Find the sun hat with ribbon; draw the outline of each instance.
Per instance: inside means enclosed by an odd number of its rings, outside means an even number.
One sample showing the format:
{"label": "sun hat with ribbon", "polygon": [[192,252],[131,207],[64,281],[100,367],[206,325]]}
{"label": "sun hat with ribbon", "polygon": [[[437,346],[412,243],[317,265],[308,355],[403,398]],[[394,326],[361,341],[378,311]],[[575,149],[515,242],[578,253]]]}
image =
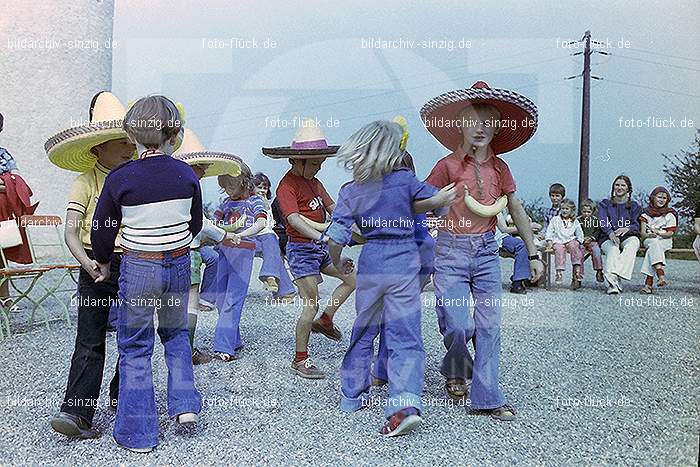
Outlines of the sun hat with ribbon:
{"label": "sun hat with ribbon", "polygon": [[500,113],[500,129],[493,139],[490,144],[493,151],[497,154],[505,153],[513,150],[527,142],[534,134],[537,128],[537,109],[535,104],[525,97],[513,91],[502,89],[491,88],[484,81],[478,81],[470,88],[451,91],[440,95],[430,100],[422,107],[420,114],[426,128],[442,145],[451,150],[457,149],[463,142],[463,136],[460,130],[462,124],[458,119],[460,112],[470,105],[479,104],[488,104],[497,108]]}
{"label": "sun hat with ribbon", "polygon": [[203,178],[224,175],[229,175],[236,177],[240,175],[243,167],[247,167],[240,157],[230,153],[206,150],[195,134],[191,129],[187,128],[184,131],[183,141],[178,150],[173,153],[172,157],[187,163],[191,166],[201,166],[205,168]]}
{"label": "sun hat with ribbon", "polygon": [[54,165],[67,170],[78,172],[85,172],[93,168],[97,160],[97,156],[91,152],[92,148],[108,141],[127,138],[127,135],[123,128],[123,120],[127,111],[116,96],[110,92],[102,92],[95,98],[90,123],[68,129],[60,132],[48,139],[44,146],[49,159]]}
{"label": "sun hat with ribbon", "polygon": [[267,156],[274,159],[311,159],[325,157],[331,157],[336,154],[340,146],[338,145],[328,145],[321,128],[318,125],[316,120],[311,118],[306,118],[301,120],[300,126],[290,146],[276,147],[269,148],[263,147],[261,152]]}

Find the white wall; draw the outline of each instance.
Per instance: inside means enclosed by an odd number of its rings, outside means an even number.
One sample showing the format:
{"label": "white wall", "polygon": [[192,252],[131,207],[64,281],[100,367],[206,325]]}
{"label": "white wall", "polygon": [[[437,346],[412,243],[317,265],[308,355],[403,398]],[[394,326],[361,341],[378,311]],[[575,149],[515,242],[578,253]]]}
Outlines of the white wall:
{"label": "white wall", "polygon": [[43,147],[45,140],[57,132],[87,120],[90,99],[98,90],[111,88],[112,50],[111,46],[114,5],[114,0],[0,0],[0,111],[5,117],[4,131],[0,135],[0,146],[7,148],[17,160],[20,172],[34,190],[33,201],[41,201],[37,213],[64,215],[70,185],[77,174],[57,168],[48,161]]}

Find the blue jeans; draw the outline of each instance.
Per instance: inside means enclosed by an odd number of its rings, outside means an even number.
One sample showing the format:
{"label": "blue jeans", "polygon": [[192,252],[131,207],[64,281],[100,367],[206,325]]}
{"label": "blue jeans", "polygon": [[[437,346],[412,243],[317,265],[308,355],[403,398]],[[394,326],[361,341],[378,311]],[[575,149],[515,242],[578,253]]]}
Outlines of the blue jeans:
{"label": "blue jeans", "polygon": [[[421,268],[419,272],[419,284],[421,292],[429,281],[431,275],[434,271],[434,248],[435,242],[431,236],[416,242],[418,247],[421,264]],[[377,378],[388,382],[387,370],[388,352],[385,341],[385,333],[383,327],[380,331],[377,355],[372,370],[372,374]],[[384,306],[380,300],[375,306]]]}
{"label": "blue jeans", "polygon": [[221,352],[233,355],[244,346],[240,331],[240,321],[250,281],[255,250],[243,248],[219,247],[219,259],[217,267],[217,298],[216,303],[219,315],[215,331],[213,346],[214,351]]}
{"label": "blue jeans", "polygon": [[165,350],[165,358],[168,369],[167,395],[168,403],[168,413],[171,418],[183,413],[198,413],[202,406],[202,399],[194,384],[191,351],[188,339],[187,316],[187,303],[190,284],[190,259],[188,254],[175,258],[167,257],[162,260],[144,259],[124,253],[122,260],[119,283],[119,297],[121,301],[118,312],[118,327],[117,336],[120,374],[119,399],[114,430],[114,439],[121,445],[133,448],[148,448],[158,444],[159,422],[155,399],[151,362],[154,343],[154,313],[158,314],[158,333]]}
{"label": "blue jeans", "polygon": [[511,282],[528,279],[530,276],[530,269],[527,249],[524,242],[521,238],[508,235],[503,239],[501,248],[507,252],[514,255],[514,266],[513,273],[511,277]]}
{"label": "blue jeans", "polygon": [[279,283],[279,289],[275,296],[282,296],[296,293],[296,290],[282,259],[277,235],[268,233],[255,237],[256,247],[256,254],[262,254],[263,261],[259,276],[261,280],[265,277],[274,277],[278,279]]}
{"label": "blue jeans", "polygon": [[389,384],[389,399],[384,411],[387,417],[409,406],[422,411],[421,397],[424,384],[425,356],[421,332],[421,316],[420,289],[418,273],[420,268],[418,253],[414,239],[391,241],[370,241],[364,245],[358,264],[356,299],[356,316],[348,348],[341,365],[341,410],[351,412],[361,409],[368,397],[370,385],[370,369],[374,348],[373,344],[382,327],[388,353],[387,372]]}
{"label": "blue jeans", "polygon": [[200,298],[211,303],[215,303],[216,299],[216,287],[217,265],[219,256],[216,250],[210,246],[201,246],[199,250],[202,260],[205,265],[204,273],[203,273],[200,292]]}
{"label": "blue jeans", "polygon": [[[441,373],[447,378],[473,378],[470,393],[471,406],[475,409],[488,409],[500,407],[506,403],[499,386],[499,364],[501,308],[501,281],[499,249],[492,232],[470,235],[456,235],[440,231],[437,238],[434,280],[435,284],[436,308],[439,326],[447,352],[442,362]],[[466,346],[475,334],[476,338],[475,357],[473,361]],[[473,318],[470,309],[474,303]]]}

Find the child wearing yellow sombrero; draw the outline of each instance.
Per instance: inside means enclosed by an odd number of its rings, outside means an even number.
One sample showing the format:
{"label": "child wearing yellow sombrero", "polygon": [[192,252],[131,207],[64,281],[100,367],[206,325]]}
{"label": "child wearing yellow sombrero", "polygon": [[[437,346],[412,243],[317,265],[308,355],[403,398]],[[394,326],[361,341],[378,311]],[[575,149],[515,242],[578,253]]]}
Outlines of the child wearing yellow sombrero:
{"label": "child wearing yellow sombrero", "polygon": [[[499,156],[524,144],[536,132],[537,107],[528,99],[512,91],[492,88],[480,80],[470,88],[448,92],[430,100],[421,110],[421,116],[428,131],[452,153],[437,162],[426,181],[439,188],[455,182],[460,196],[452,203],[448,214],[440,219],[435,251],[434,278],[438,321],[447,351],[442,363],[441,372],[446,379],[446,390],[452,398],[463,399],[469,389],[469,380],[473,378],[469,397],[472,409],[484,411],[499,420],[513,420],[516,410],[507,404],[499,385],[500,324],[501,277],[498,248],[494,235],[497,214],[507,205],[520,234],[528,250],[532,280],[536,281],[542,272],[529,220],[516,194],[516,186],[507,164]],[[473,361],[466,344],[476,335],[475,357]],[[469,305],[474,302],[473,318]]]}
{"label": "child wearing yellow sombrero", "polygon": [[[316,176],[324,160],[335,155],[340,146],[329,146],[322,132],[313,119],[303,119],[291,146],[261,149],[264,154],[274,159],[288,159],[292,167],[281,180],[276,191],[276,196],[286,222],[286,231],[289,238],[286,248],[286,253],[290,269],[298,288],[303,310],[296,326],[296,343],[295,356],[291,365],[291,372],[307,379],[325,379],[325,375],[309,358],[308,345],[311,332],[318,332],[333,340],[339,340],[343,337],[340,331],[333,323],[333,315],[355,289],[355,272],[347,274],[335,268],[329,255],[327,245],[329,237],[323,233],[326,227],[326,216],[332,213],[335,203]],[[318,283],[322,280],[321,273],[340,279],[342,283],[336,289],[320,317],[315,320],[319,307]]]}
{"label": "child wearing yellow sombrero", "polygon": [[[209,363],[212,358],[209,353],[194,346],[200,299],[200,285],[202,281],[202,274],[201,269],[203,264],[202,255],[200,251],[206,244],[220,244],[228,239],[233,241],[234,235],[226,231],[204,216],[202,230],[193,240],[190,247],[191,284],[188,305],[188,321],[189,339],[192,350],[192,361],[194,365]],[[188,128],[184,130],[183,143],[177,151],[173,153],[173,157],[186,163],[192,167],[196,176],[200,181],[205,178],[223,175],[240,176],[242,160],[233,154],[206,150],[193,131]]]}
{"label": "child wearing yellow sombrero", "polygon": [[[126,133],[121,127],[126,110],[112,93],[104,91],[93,96],[89,112],[90,124],[62,131],[48,140],[45,145],[49,160],[60,168],[82,173],[73,182],[68,203],[66,217],[65,238],[68,248],[81,265],[78,287],[79,293],[77,334],[64,401],[59,413],[50,421],[54,430],[72,438],[92,438],[99,434],[92,426],[96,406],[88,402],[99,400],[105,356],[105,338],[110,308],[117,303],[121,251],[118,238],[112,263],[111,277],[108,281],[96,282],[99,272],[90,241],[90,229],[94,212],[107,175],[112,169],[129,160],[135,155],[135,146],[128,141]],[[110,385],[110,404],[117,403],[119,377],[117,369]]]}

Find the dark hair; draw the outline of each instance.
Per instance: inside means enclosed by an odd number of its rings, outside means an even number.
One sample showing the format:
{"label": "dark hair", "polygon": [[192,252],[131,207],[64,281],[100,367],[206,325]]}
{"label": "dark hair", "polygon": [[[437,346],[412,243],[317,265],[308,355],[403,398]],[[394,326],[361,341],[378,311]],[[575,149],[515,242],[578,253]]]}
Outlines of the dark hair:
{"label": "dark hair", "polygon": [[241,174],[237,178],[227,174],[218,176],[216,180],[224,193],[227,187],[234,187],[239,190],[247,196],[251,193],[254,187],[252,174],[249,168],[246,164],[241,164]]}
{"label": "dark hair", "polygon": [[415,175],[416,171],[414,163],[412,156],[408,151],[404,150],[403,159],[402,157],[401,163],[401,167],[404,167],[410,169]]}
{"label": "dark hair", "polygon": [[632,203],[632,183],[629,177],[623,174],[619,174],[613,181],[611,188],[611,193],[610,198],[613,202],[614,192],[614,187],[615,183],[619,180],[623,180],[627,184],[628,188],[628,199],[626,204],[626,208],[630,210]]}
{"label": "dark hair", "polygon": [[96,102],[99,96],[106,91],[103,90],[98,92],[92,97],[89,108],[89,120],[92,121],[94,108],[96,104]]}
{"label": "dark hair", "polygon": [[559,183],[555,183],[549,186],[549,194],[560,194],[563,198],[566,194],[566,191],[564,186]]}
{"label": "dark hair", "polygon": [[123,123],[123,128],[132,139],[147,148],[156,148],[179,133],[184,126],[178,109],[174,103],[165,96],[157,95],[141,98],[128,110]]}
{"label": "dark hair", "polygon": [[266,198],[271,200],[271,183],[269,179],[265,174],[261,172],[257,172],[252,178],[252,182],[254,187],[265,184],[267,187],[267,193]]}
{"label": "dark hair", "polygon": [[0,132],[2,132],[4,124],[4,118],[2,114],[0,112]]}

